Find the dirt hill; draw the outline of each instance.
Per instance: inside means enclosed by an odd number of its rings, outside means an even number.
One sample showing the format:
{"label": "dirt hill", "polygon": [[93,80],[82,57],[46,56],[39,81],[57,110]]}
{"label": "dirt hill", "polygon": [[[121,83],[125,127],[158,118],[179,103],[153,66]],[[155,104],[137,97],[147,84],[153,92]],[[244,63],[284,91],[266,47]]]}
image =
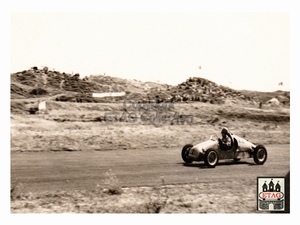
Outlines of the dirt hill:
{"label": "dirt hill", "polygon": [[[129,98],[133,97],[135,98],[144,99],[152,88],[164,89],[170,86],[166,84],[159,84],[151,82],[143,82],[135,80],[130,80],[114,77],[102,75],[92,75],[81,79],[79,74],[70,74],[62,72],[48,70],[48,68],[39,69],[36,67],[32,67],[31,69],[11,74],[11,99],[37,98],[46,97],[52,100],[63,101],[75,101],[82,100],[79,102],[104,102],[111,101],[111,98],[107,99],[103,98],[100,99],[92,98],[92,93],[115,92],[126,92],[126,97]],[[114,98],[113,101],[124,100],[119,98]]]}
{"label": "dirt hill", "polygon": [[[213,104],[222,104],[228,99],[255,102],[265,102],[270,99],[276,97],[282,103],[289,105],[290,97],[290,92],[271,92],[238,91],[215,83],[206,79],[198,77],[191,77],[184,82],[174,86],[166,84],[162,84],[151,82],[143,82],[135,80],[122,79],[105,75],[92,75],[88,77],[80,78],[80,74],[70,74],[63,72],[49,70],[47,66],[41,69],[33,67],[28,70],[11,74],[11,97],[12,101],[11,110],[14,113],[16,108],[22,111],[23,107],[20,102],[15,103],[13,100],[28,99],[34,102],[38,100],[46,100],[70,102],[123,102],[125,98],[144,102],[153,101],[160,102],[164,101],[183,102],[190,102],[194,101],[201,102],[207,102]],[[93,98],[91,93],[102,93],[105,92],[125,92],[126,96],[98,98]]]}

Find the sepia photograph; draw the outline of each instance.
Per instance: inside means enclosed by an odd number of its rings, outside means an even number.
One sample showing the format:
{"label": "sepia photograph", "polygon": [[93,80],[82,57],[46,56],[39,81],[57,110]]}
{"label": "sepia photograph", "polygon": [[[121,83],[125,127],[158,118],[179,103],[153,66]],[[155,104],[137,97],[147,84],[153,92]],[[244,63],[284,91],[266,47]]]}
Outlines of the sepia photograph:
{"label": "sepia photograph", "polygon": [[64,11],[11,11],[10,15],[10,125],[10,214],[135,214],[192,214],[196,220],[195,214],[248,214],[252,215],[289,214],[293,210],[290,203],[291,143],[291,13],[286,10],[239,11],[169,10],[148,10]]}

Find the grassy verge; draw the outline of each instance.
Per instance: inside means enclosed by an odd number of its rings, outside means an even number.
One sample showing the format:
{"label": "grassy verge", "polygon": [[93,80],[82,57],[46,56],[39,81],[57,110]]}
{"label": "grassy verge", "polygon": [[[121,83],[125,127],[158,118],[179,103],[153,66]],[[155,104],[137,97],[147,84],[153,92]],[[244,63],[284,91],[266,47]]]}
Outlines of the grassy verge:
{"label": "grassy verge", "polygon": [[11,114],[11,151],[75,151],[98,150],[132,149],[180,147],[187,143],[197,143],[205,140],[212,134],[220,135],[220,131],[223,126],[229,127],[230,131],[255,143],[268,144],[286,144],[290,142],[290,133],[289,112],[289,108],[274,108],[258,109],[253,105],[231,104],[223,105],[215,105],[202,103],[180,104],[176,105],[171,111],[158,112],[162,114],[193,115],[193,121],[163,121],[154,117],[158,113],[154,111],[147,112],[149,116],[153,116],[153,120],[142,121],[141,116],[144,112],[142,111],[134,111],[138,118],[133,122],[128,122],[117,120],[110,122],[104,121],[98,118],[103,118],[106,112],[119,112],[121,116],[124,111],[122,104],[60,103],[53,102],[47,114],[39,115],[23,115]]}
{"label": "grassy verge", "polygon": [[[68,192],[64,191],[37,193],[19,193],[11,203],[11,213],[256,213],[256,192],[255,185],[246,180],[232,182],[187,184],[177,185],[165,185],[162,181],[161,185],[154,187],[143,187],[121,188],[122,192],[112,194],[100,185],[89,190],[84,190]],[[235,189],[234,193],[226,191]],[[237,185],[240,188],[236,189]]]}

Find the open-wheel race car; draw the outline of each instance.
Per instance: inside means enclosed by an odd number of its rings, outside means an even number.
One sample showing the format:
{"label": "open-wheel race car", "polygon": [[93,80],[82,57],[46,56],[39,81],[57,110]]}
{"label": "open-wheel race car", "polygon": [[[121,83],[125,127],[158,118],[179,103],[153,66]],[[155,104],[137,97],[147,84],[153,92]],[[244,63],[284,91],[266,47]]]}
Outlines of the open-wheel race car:
{"label": "open-wheel race car", "polygon": [[184,146],[181,152],[182,159],[186,163],[191,163],[195,161],[204,161],[205,165],[210,168],[214,168],[218,164],[219,160],[231,159],[238,162],[241,158],[253,158],[254,162],[259,165],[263,165],[267,159],[267,152],[266,148],[262,145],[257,145],[252,143],[245,139],[233,134],[230,135],[231,140],[231,144],[227,150],[221,149],[220,140],[217,135],[213,134],[208,138],[210,139],[196,145],[188,144]]}

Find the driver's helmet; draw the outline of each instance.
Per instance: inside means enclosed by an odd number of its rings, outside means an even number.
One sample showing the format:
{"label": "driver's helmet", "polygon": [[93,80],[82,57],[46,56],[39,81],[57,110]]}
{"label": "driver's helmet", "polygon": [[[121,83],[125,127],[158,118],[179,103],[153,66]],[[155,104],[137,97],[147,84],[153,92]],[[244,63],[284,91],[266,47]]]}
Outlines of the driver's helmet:
{"label": "driver's helmet", "polygon": [[224,134],[228,134],[229,132],[228,128],[224,127],[223,127],[221,131],[222,136]]}

